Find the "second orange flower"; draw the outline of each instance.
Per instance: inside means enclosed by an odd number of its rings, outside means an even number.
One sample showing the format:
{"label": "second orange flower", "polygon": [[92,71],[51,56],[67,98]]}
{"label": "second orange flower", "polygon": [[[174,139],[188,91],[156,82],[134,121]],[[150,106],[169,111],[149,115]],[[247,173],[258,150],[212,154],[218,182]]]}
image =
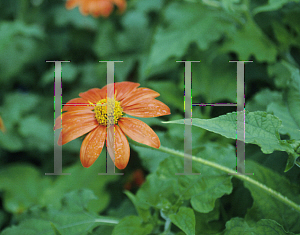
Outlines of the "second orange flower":
{"label": "second orange flower", "polygon": [[122,13],[125,11],[126,7],[126,0],[67,0],[66,5],[66,9],[71,9],[79,5],[79,9],[82,15],[86,15],[90,14],[94,16],[95,17],[104,16],[102,17],[107,17],[111,14],[113,10],[115,5],[119,8],[119,12]]}
{"label": "second orange flower", "polygon": [[[112,147],[108,146],[108,152],[112,158],[117,168],[124,169],[128,164],[130,153],[129,143],[125,135],[137,142],[156,148],[160,148],[160,140],[154,131],[145,123],[137,119],[123,116],[126,114],[138,117],[156,117],[170,114],[170,110],[168,106],[156,99],[160,94],[148,88],[137,88],[141,84],[130,82],[121,82],[108,85],[110,86],[114,85],[115,94],[113,98],[107,98],[107,85],[101,89],[94,88],[78,95],[82,98],[76,98],[71,100],[63,107],[62,111],[67,111],[62,114],[62,131],[58,143],[63,145],[87,133],[88,133],[83,141],[80,152],[80,158],[81,162],[84,167],[90,167],[96,160],[102,151],[107,135],[107,129],[114,131],[114,155],[111,151]],[[109,106],[114,107],[113,115],[113,123],[108,123],[107,112]],[[59,129],[60,119],[56,119],[55,129]]]}

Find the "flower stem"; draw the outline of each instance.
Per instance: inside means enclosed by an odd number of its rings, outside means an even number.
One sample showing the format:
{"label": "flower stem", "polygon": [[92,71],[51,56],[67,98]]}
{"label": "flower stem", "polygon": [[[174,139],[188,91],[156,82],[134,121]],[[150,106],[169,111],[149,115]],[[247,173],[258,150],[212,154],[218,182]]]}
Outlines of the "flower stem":
{"label": "flower stem", "polygon": [[196,162],[215,168],[227,173],[234,174],[233,176],[239,179],[255,186],[259,188],[271,196],[277,199],[283,203],[291,207],[300,213],[300,205],[297,204],[289,199],[278,192],[259,182],[245,175],[240,175],[236,174],[236,171],[218,164],[204,159],[199,157],[197,157],[190,155],[186,155],[183,153],[179,151],[165,147],[161,146],[160,147],[159,149],[153,148],[149,146],[134,142],[130,140],[131,143],[138,146],[152,149],[174,155],[179,157],[184,158],[186,157],[191,159]]}

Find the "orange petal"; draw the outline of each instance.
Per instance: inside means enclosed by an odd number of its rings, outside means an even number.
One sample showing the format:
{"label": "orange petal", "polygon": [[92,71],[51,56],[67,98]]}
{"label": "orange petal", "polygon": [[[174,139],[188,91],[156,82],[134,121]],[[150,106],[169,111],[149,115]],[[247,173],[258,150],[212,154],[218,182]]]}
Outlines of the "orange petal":
{"label": "orange petal", "polygon": [[86,109],[91,110],[95,108],[89,104],[87,100],[80,98],[76,98],[67,102],[64,106],[62,110],[63,111],[76,111],[82,109]]}
{"label": "orange petal", "polygon": [[81,0],[68,0],[65,5],[68,10],[73,8],[80,4]]}
{"label": "orange petal", "polygon": [[84,167],[90,167],[96,160],[100,154],[103,148],[106,137],[106,127],[101,125],[100,125],[92,131],[87,135],[82,143],[80,153],[80,158],[81,162]]}
{"label": "orange petal", "polygon": [[122,131],[119,126],[115,125],[110,127],[111,128],[115,128],[115,137],[114,156],[113,153],[113,146],[112,146],[109,144],[113,142],[111,141],[107,141],[108,147],[107,145],[107,149],[111,158],[114,162],[116,167],[119,169],[124,169],[127,165],[129,160],[130,154],[130,150],[128,141],[126,137]]}
{"label": "orange petal", "polygon": [[[63,128],[59,138],[58,143],[63,145],[83,135],[92,130],[99,125],[99,124],[95,118],[95,116],[94,112],[87,110],[82,110],[78,111],[68,112],[62,114],[62,128]],[[60,128],[58,123],[60,122],[56,120],[56,124],[55,129],[56,129]],[[60,116],[58,119],[59,120]]]}
{"label": "orange petal", "polygon": [[149,99],[143,100],[141,103],[137,104],[131,106],[123,107],[123,112],[130,115],[140,117],[156,117],[170,114],[170,110],[169,107],[160,101],[151,98]]}
{"label": "orange petal", "polygon": [[138,88],[134,91],[126,98],[121,102],[122,107],[124,107],[140,103],[142,103],[143,100],[151,98],[155,98],[159,96],[160,95],[159,93],[148,88]]}
{"label": "orange petal", "polygon": [[118,8],[119,8],[119,12],[122,13],[125,11],[127,4],[125,0],[113,0],[113,1]]}
{"label": "orange petal", "polygon": [[0,130],[4,133],[6,130],[2,119],[0,116]]}
{"label": "orange petal", "polygon": [[96,103],[102,99],[105,99],[106,97],[106,90],[104,93],[103,89],[96,88],[92,88],[94,89],[91,89],[83,93],[81,93],[78,95],[87,101],[89,101],[93,103]]}
{"label": "orange petal", "polygon": [[140,85],[139,83],[129,82],[118,82],[120,83],[115,83],[116,97],[117,100],[120,101],[124,100],[127,96],[130,96],[133,91]]}
{"label": "orange petal", "polygon": [[150,127],[145,123],[137,119],[125,117],[122,117],[118,122],[119,125],[122,131],[129,137],[135,141],[155,148],[159,148],[160,146],[160,141],[158,137],[151,127]]}
{"label": "orange petal", "polygon": [[83,0],[80,5],[79,8],[80,13],[85,16],[89,14],[89,6],[90,0]]}
{"label": "orange petal", "polygon": [[105,17],[108,17],[110,15],[114,8],[112,3],[110,1],[106,1],[102,0],[104,1],[94,1],[89,5],[91,14],[95,17],[99,17],[101,15]]}

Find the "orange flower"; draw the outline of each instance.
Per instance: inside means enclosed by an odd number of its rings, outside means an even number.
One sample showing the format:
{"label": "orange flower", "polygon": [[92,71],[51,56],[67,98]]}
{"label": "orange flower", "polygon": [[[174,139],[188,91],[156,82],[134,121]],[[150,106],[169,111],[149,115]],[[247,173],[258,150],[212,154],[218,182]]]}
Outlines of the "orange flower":
{"label": "orange flower", "polygon": [[1,120],[1,115],[0,117],[0,129],[3,133],[4,132],[6,131],[2,118]]}
{"label": "orange flower", "polygon": [[126,0],[67,0],[66,5],[66,7],[69,11],[69,9],[73,9],[74,7],[79,6],[79,9],[82,15],[86,15],[90,14],[94,16],[95,17],[103,16],[104,17],[108,17],[114,9],[114,5],[115,5],[119,8],[119,12],[122,13],[125,11],[126,7]]}
{"label": "orange flower", "polygon": [[[82,143],[80,153],[80,158],[81,162],[84,167],[90,167],[96,160],[100,154],[104,145],[105,139],[107,145],[111,142],[106,140],[107,136],[107,123],[111,118],[107,119],[107,109],[114,107],[114,123],[108,123],[108,131],[114,131],[115,137],[114,142],[114,148],[111,146],[107,146],[109,154],[113,160],[117,168],[124,169],[128,164],[130,153],[129,144],[125,134],[135,141],[156,148],[160,148],[160,140],[153,130],[146,124],[140,120],[123,116],[126,114],[138,117],[156,117],[170,114],[170,109],[163,103],[155,99],[161,94],[147,88],[136,88],[141,84],[130,82],[121,82],[108,85],[110,86],[114,85],[115,93],[114,98],[107,98],[107,85],[101,89],[94,88],[78,95],[82,98],[76,98],[71,100],[63,107],[62,111],[66,111],[62,116],[62,131],[58,143],[59,145],[63,145],[87,133],[88,133]],[[60,128],[60,119],[56,119],[55,129]]]}

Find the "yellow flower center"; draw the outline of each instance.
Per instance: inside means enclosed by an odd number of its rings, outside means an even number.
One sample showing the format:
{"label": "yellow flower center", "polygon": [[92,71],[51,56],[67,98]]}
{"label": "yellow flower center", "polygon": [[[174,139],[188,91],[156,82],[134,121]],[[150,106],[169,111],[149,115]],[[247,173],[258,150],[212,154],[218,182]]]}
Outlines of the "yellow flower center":
{"label": "yellow flower center", "polygon": [[119,102],[112,98],[106,98],[108,99],[103,99],[99,101],[95,105],[90,102],[91,104],[95,106],[94,110],[95,114],[95,117],[100,125],[109,126],[113,124],[117,124],[119,119],[121,118],[123,114],[123,110]]}

